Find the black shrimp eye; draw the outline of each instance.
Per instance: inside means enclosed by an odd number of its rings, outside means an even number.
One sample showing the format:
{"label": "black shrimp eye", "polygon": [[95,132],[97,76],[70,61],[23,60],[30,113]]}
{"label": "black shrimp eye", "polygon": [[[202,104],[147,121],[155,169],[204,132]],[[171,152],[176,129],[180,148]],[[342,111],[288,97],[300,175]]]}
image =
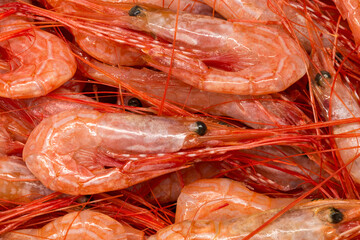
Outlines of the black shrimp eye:
{"label": "black shrimp eye", "polygon": [[128,100],[127,105],[131,107],[142,107],[142,105],[141,101],[137,98],[132,98]]}
{"label": "black shrimp eye", "polygon": [[206,134],[207,130],[207,127],[205,123],[201,121],[197,121],[196,123],[196,127],[197,127],[195,131],[198,135],[202,136]]}
{"label": "black shrimp eye", "polygon": [[331,223],[339,223],[343,220],[344,216],[342,212],[341,213],[338,209],[334,208],[331,208],[330,213],[330,219]]}
{"label": "black shrimp eye", "polygon": [[129,11],[128,14],[129,12],[129,16],[137,16],[141,14],[144,9],[142,7],[135,5],[137,6],[132,7]]}
{"label": "black shrimp eye", "polygon": [[316,81],[317,85],[321,86],[321,82],[323,78],[331,79],[331,74],[329,72],[322,70],[324,71],[320,71],[320,73],[316,74],[315,79],[315,83]]}
{"label": "black shrimp eye", "polygon": [[336,59],[342,61],[343,60],[343,56],[340,52],[336,52]]}

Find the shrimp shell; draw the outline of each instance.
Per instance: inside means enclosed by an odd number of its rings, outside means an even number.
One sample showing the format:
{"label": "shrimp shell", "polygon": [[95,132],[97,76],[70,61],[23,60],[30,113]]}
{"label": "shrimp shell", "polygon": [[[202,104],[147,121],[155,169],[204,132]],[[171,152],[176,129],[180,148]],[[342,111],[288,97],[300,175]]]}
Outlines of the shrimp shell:
{"label": "shrimp shell", "polygon": [[184,149],[199,146],[202,141],[197,131],[203,129],[203,123],[191,119],[136,115],[127,113],[101,113],[97,111],[84,109],[63,112],[45,119],[34,129],[25,145],[23,153],[24,160],[32,173],[44,184],[52,190],[75,195],[82,194],[90,194],[126,188],[135,184],[178,169],[173,167],[180,163],[170,162],[165,164],[166,169],[152,171],[144,166],[141,172],[132,173],[127,170],[130,166],[126,163],[153,156],[152,164],[156,164],[156,158],[168,153],[172,153]]}
{"label": "shrimp shell", "polygon": [[53,239],[80,240],[78,239],[95,240],[101,240],[99,239],[107,240],[111,239],[134,240],[142,240],[144,235],[142,232],[131,227],[123,225],[112,218],[104,214],[89,210],[86,211],[74,212],[68,214],[62,217],[58,218],[39,229],[27,229],[17,230],[6,234],[0,239],[5,240],[30,240]]}
{"label": "shrimp shell", "polygon": [[175,40],[178,47],[194,49],[195,57],[187,56],[183,54],[174,52],[170,49],[162,47],[143,48],[144,52],[148,55],[147,60],[149,65],[165,72],[169,72],[177,78],[201,90],[222,93],[245,95],[259,95],[277,92],[284,90],[302,77],[306,72],[308,66],[307,57],[303,50],[286,32],[268,25],[253,23],[233,23],[211,17],[184,13],[177,14],[173,12],[162,10],[157,10],[135,6],[139,13],[134,17],[129,17],[129,27],[138,30],[146,31],[171,42]]}
{"label": "shrimp shell", "polygon": [[[30,31],[31,33],[25,36],[20,36],[11,38],[5,41],[0,41],[0,47],[6,50],[10,58],[11,71],[0,74],[0,96],[10,98],[28,98],[42,96],[59,87],[73,76],[77,68],[75,59],[66,43],[61,39],[53,34],[35,28]],[[33,28],[33,25],[21,18],[13,16],[0,20],[0,33],[3,34],[18,29],[22,26],[26,28]]]}
{"label": "shrimp shell", "polygon": [[[348,239],[344,237],[359,229],[357,221],[359,217],[360,202],[357,200],[318,200],[297,206],[287,211],[267,225],[256,234],[251,237],[252,240],[290,240],[294,239],[321,240]],[[274,209],[252,215],[246,218],[242,217],[229,220],[220,221],[212,220],[189,220],[171,225],[159,231],[154,235],[147,240],[183,240],[187,239],[198,240],[238,240],[243,239],[255,230],[262,226],[272,217],[281,210]],[[357,225],[351,229],[343,231],[341,227],[352,222]],[[359,236],[359,230],[354,234]]]}

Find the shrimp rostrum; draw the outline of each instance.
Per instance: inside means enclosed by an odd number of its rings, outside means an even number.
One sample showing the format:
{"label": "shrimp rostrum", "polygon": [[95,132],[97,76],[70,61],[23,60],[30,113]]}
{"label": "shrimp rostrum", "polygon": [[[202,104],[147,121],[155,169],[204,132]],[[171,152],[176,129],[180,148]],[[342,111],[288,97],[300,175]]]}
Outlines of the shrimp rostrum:
{"label": "shrimp rostrum", "polygon": [[[181,168],[183,160],[196,157],[180,151],[197,147],[210,146],[225,143],[225,139],[230,142],[243,137],[232,134],[228,127],[222,127],[212,122],[206,123],[190,118],[176,118],[138,115],[129,113],[101,113],[96,110],[83,110],[66,111],[43,120],[32,132],[26,144],[23,152],[24,160],[30,170],[44,185],[53,190],[75,195],[82,194],[90,194],[121,189],[131,186],[135,184]],[[174,158],[178,157],[178,161],[174,160],[166,162],[169,155]],[[140,164],[143,159],[147,163],[143,165]]]}
{"label": "shrimp rostrum", "polygon": [[250,238],[254,240],[279,240],[302,239],[322,240],[339,239],[350,239],[360,234],[360,227],[358,223],[360,206],[360,201],[356,200],[317,200],[300,205],[289,210],[284,213],[278,218],[266,224],[264,223],[280,211],[277,209],[270,210],[245,218],[243,217],[234,219],[221,221],[201,220],[188,220],[167,227],[161,230],[155,235],[151,236],[148,240],[160,240],[165,239],[169,240],[194,239],[211,240],[215,239],[228,240],[248,239],[247,236],[260,227],[264,227],[259,232]]}

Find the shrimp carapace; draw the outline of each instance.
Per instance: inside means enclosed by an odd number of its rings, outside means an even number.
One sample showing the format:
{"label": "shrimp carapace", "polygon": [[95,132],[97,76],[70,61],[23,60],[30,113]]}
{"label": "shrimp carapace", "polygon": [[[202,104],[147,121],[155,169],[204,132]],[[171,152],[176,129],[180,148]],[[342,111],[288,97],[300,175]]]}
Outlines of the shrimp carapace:
{"label": "shrimp carapace", "polygon": [[[359,235],[360,201],[356,200],[316,200],[295,207],[282,213],[278,218],[268,221],[281,210],[275,209],[266,211],[246,217],[242,217],[223,221],[205,220],[188,220],[174,224],[159,231],[154,235],[149,238],[149,240],[171,240],[200,239],[204,240],[223,239],[243,239],[266,240],[276,240],[305,239],[320,240],[351,239]],[[255,230],[258,234],[252,234]]]}

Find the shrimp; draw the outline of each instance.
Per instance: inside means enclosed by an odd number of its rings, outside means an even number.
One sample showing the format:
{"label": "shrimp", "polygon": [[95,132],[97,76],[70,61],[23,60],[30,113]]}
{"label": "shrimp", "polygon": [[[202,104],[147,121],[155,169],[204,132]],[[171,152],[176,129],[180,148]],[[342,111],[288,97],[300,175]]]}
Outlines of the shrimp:
{"label": "shrimp", "polygon": [[[241,95],[234,95],[202,91],[192,87],[182,82],[175,78],[171,78],[166,93],[166,100],[181,106],[185,105],[191,109],[196,109],[196,111],[205,112],[220,116],[227,116],[240,121],[249,126],[256,129],[265,129],[289,125],[303,125],[311,122],[309,118],[293,103],[280,94],[276,95],[263,95],[259,96]],[[94,67],[93,68],[81,61],[78,62],[79,70],[86,76],[98,81],[118,87],[121,82],[129,84],[135,88],[157,98],[162,98],[164,94],[164,87],[167,81],[168,76],[164,73],[155,71],[145,68],[139,69],[123,67],[120,66],[116,67],[107,65],[94,60],[82,53],[81,54],[82,58],[91,63]],[[110,79],[109,75],[114,77]]]}
{"label": "shrimp", "polygon": [[29,240],[52,239],[65,239],[70,240],[83,239],[92,240],[107,239],[142,240],[144,239],[144,233],[129,226],[124,225],[118,222],[114,219],[104,214],[90,210],[87,210],[79,212],[73,212],[56,219],[39,229],[27,229],[17,230],[3,235],[2,240]]}
{"label": "shrimp", "polygon": [[24,203],[29,202],[52,193],[52,191],[48,189],[34,177],[32,173],[28,170],[25,164],[21,158],[13,156],[0,156],[0,199],[13,202],[20,202]]}
{"label": "shrimp", "polygon": [[[322,110],[322,115],[328,120],[337,120],[355,118],[360,117],[360,106],[357,99],[342,81],[340,77],[332,66],[331,61],[326,53],[318,50],[311,55],[315,66],[311,71],[312,87],[314,94]],[[350,136],[344,137],[335,138],[335,142],[338,148],[339,155],[343,162],[350,164],[346,167],[355,181],[359,183],[360,181],[360,170],[359,147],[360,138],[356,136]],[[356,122],[337,125],[332,127],[332,132],[335,136],[343,134],[355,134],[359,133],[360,125],[356,120]]]}
{"label": "shrimp", "polygon": [[284,207],[294,201],[294,199],[286,198],[271,198],[259,193],[254,192],[245,187],[243,183],[224,178],[220,178],[216,179],[202,179],[185,186],[182,190],[177,202],[176,217],[174,222],[181,222],[187,220],[223,220],[235,218],[245,217],[253,214],[271,209]]}
{"label": "shrimp", "polygon": [[[52,190],[74,195],[83,194],[90,194],[126,188],[140,182],[177,170],[182,169],[178,165],[183,163],[189,157],[199,157],[198,154],[191,155],[171,154],[172,158],[179,157],[178,161],[169,162],[168,158],[160,157],[185,149],[204,146],[214,146],[246,138],[245,134],[237,135],[227,127],[219,128],[218,124],[206,123],[192,119],[149,116],[144,116],[127,113],[101,113],[96,110],[80,110],[66,111],[43,120],[32,132],[24,148],[23,154],[25,162],[32,173],[46,186]],[[146,164],[142,163],[141,159],[152,159]],[[134,164],[142,164],[139,171]],[[255,137],[251,133],[250,138]],[[269,136],[267,132],[265,136]]]}
{"label": "shrimp", "polygon": [[57,88],[70,79],[74,74],[77,68],[75,59],[66,43],[58,37],[45,31],[37,29],[30,23],[19,17],[11,16],[0,20],[0,33],[2,34],[22,28],[33,28],[30,35],[16,37],[0,42],[0,48],[4,49],[8,54],[11,67],[11,71],[0,74],[0,96],[10,98],[28,98],[42,96]]}
{"label": "shrimp", "polygon": [[358,226],[360,202],[357,200],[317,200],[315,201],[302,204],[287,211],[276,219],[264,225],[272,217],[280,211],[276,209],[269,210],[247,217],[243,217],[227,220],[220,221],[212,220],[189,220],[171,225],[159,231],[154,235],[148,238],[148,240],[160,240],[164,239],[169,240],[195,239],[210,240],[217,239],[221,240],[238,239],[249,239],[248,235],[262,226],[261,230],[255,235],[251,234],[251,239],[256,240],[268,240],[313,239],[311,240],[349,239],[359,235],[359,226]]}
{"label": "shrimp", "polygon": [[173,12],[162,10],[156,10],[135,6],[128,12],[135,17],[129,17],[129,27],[151,33],[161,38],[171,42],[175,39],[177,46],[199,50],[195,57],[183,55],[164,47],[154,47],[142,50],[147,54],[147,60],[149,65],[163,71],[168,72],[180,80],[201,90],[215,92],[243,95],[259,95],[277,92],[284,90],[298,80],[305,74],[308,64],[306,54],[294,40],[283,31],[270,26],[252,23],[233,23],[211,17],[182,13],[178,15]]}

